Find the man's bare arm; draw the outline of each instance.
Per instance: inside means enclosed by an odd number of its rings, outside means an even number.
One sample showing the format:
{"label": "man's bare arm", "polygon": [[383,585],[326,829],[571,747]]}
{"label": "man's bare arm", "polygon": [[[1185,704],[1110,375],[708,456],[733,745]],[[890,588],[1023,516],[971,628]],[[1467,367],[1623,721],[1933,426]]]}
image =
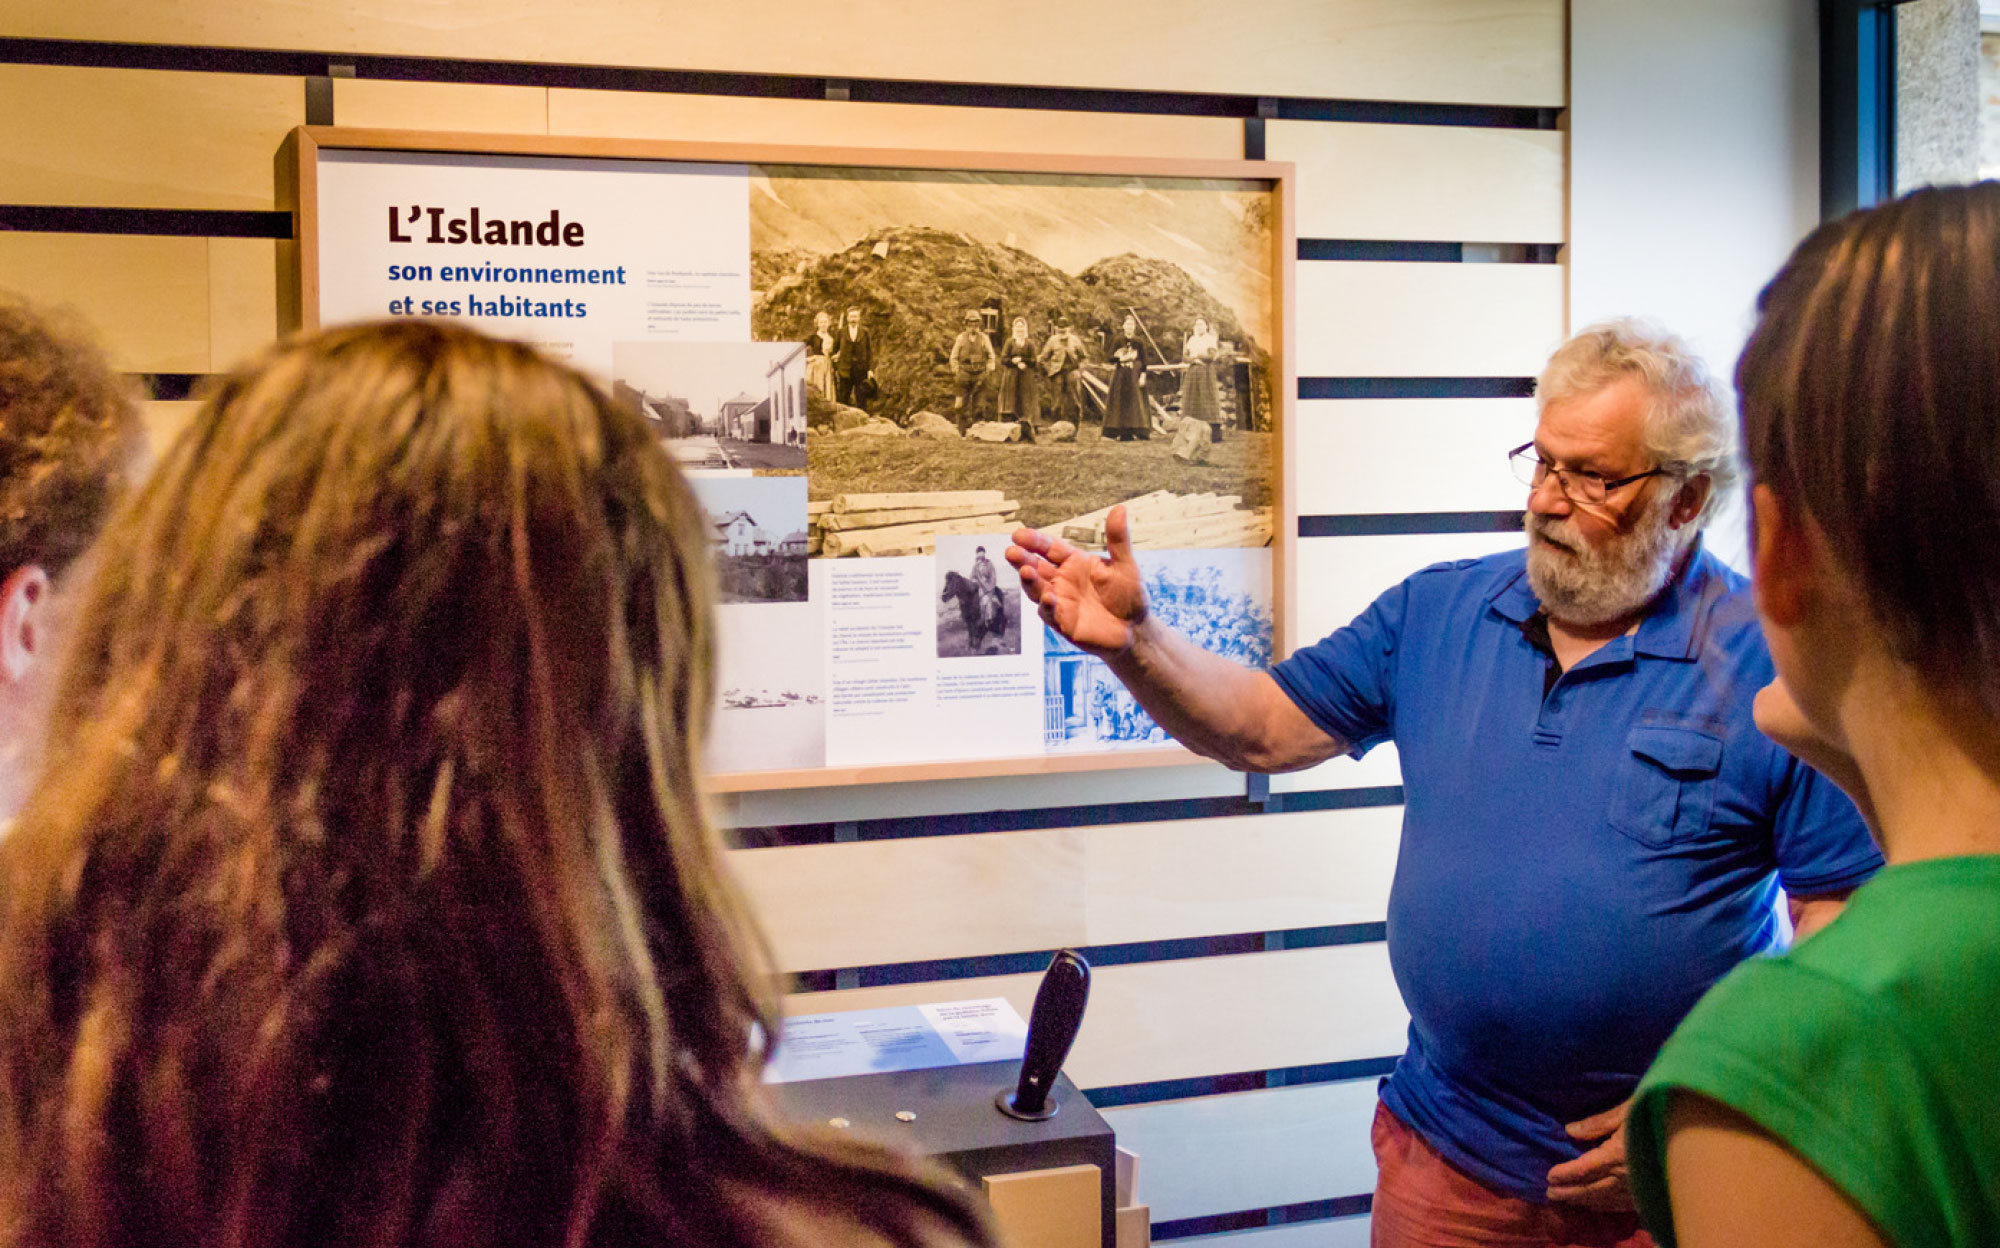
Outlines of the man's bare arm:
{"label": "man's bare arm", "polygon": [[1241,771],[1278,772],[1308,768],[1350,748],[1312,723],[1268,673],[1243,666],[1207,652],[1148,615],[1134,630],[1133,642],[1125,651],[1103,654],[1106,663],[1159,725],[1189,749]]}
{"label": "man's bare arm", "polygon": [[1310,721],[1267,673],[1247,668],[1202,650],[1149,615],[1124,511],[1120,506],[1106,520],[1107,556],[1096,556],[1034,530],[1018,529],[1006,554],[1046,624],[1079,647],[1103,659],[1155,721],[1190,749],[1240,770],[1283,771],[1306,767],[1346,751],[1348,746]]}

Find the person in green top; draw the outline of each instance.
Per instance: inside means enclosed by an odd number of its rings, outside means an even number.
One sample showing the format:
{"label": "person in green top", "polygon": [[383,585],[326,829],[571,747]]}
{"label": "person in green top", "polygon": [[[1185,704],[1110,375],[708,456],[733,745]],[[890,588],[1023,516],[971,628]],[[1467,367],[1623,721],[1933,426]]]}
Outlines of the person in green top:
{"label": "person in green top", "polygon": [[1756,700],[1758,726],[1847,789],[1869,821],[1889,865],[1854,895],[1842,916],[1783,956],[1745,963],[1707,994],[1666,1044],[1636,1095],[1627,1134],[1634,1197],[1664,1248],[1721,1245],[2000,1245],[2000,450],[2000,183],[1930,189],[1824,226],[1802,244],[1760,297],[1758,324],[1737,368],[1747,457],[1751,460],[1755,597],[1779,677]]}

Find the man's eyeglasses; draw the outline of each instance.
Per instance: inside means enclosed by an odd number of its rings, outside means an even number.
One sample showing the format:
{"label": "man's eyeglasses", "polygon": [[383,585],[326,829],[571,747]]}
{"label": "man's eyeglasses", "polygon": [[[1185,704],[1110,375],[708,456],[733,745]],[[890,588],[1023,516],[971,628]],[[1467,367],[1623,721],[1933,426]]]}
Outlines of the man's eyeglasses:
{"label": "man's eyeglasses", "polygon": [[1668,471],[1662,466],[1625,477],[1609,479],[1593,471],[1559,468],[1544,459],[1532,441],[1509,452],[1509,461],[1514,473],[1523,484],[1532,488],[1539,487],[1552,472],[1556,476],[1560,489],[1573,504],[1600,505],[1606,502],[1610,493],[1625,486]]}

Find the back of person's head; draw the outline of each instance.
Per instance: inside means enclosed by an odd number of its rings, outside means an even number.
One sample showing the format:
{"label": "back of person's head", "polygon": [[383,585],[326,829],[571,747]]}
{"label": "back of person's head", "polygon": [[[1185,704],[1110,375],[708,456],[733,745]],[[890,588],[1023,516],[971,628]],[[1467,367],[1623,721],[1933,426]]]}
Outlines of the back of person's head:
{"label": "back of person's head", "polygon": [[1760,319],[1737,367],[1746,452],[1755,480],[1809,514],[1896,654],[1935,688],[1970,693],[1989,718],[2000,719],[2000,183],[1929,189],[1823,226],[1804,241],[1759,298]]}
{"label": "back of person's head", "polygon": [[86,330],[0,293],[0,822],[12,815],[41,761],[42,725],[72,594],[72,565],[97,534],[119,492],[140,436],[133,390],[113,370]]}
{"label": "back of person's head", "polygon": [[140,433],[133,393],[86,331],[15,297],[0,293],[0,580],[23,567],[36,566],[54,578],[92,542],[115,500]]}
{"label": "back of person's head", "polygon": [[66,764],[39,787],[0,853],[0,1203],[13,1245],[455,1245],[808,1242],[980,1235],[966,1202],[885,1157],[775,1132],[755,1106],[756,1037],[777,1027],[754,931],[725,877],[695,778],[711,691],[711,592],[701,509],[642,418],[529,348],[431,322],[345,328],[281,343],[225,378],[109,531],[51,722]]}

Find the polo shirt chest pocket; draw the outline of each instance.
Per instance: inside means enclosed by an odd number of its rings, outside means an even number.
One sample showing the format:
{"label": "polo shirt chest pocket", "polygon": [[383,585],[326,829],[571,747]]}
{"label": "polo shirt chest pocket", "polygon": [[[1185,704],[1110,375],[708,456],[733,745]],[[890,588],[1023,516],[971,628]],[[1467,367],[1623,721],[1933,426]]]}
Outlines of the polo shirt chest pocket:
{"label": "polo shirt chest pocket", "polygon": [[1619,831],[1654,849],[1701,836],[1708,828],[1723,748],[1721,735],[1699,727],[1665,724],[1641,724],[1632,728],[1628,737],[1629,755],[1618,760],[1611,806],[1611,821]]}

